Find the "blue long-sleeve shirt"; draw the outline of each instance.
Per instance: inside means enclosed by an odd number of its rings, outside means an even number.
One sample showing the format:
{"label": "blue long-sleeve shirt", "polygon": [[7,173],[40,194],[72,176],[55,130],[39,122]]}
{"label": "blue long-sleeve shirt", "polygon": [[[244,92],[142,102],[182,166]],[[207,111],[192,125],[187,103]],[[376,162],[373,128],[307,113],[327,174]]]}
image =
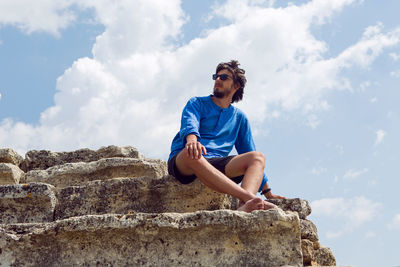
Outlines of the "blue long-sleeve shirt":
{"label": "blue long-sleeve shirt", "polygon": [[[196,135],[200,143],[205,146],[208,154],[203,156],[207,158],[223,157],[228,156],[234,145],[239,155],[240,154],[256,150],[252,136],[250,126],[247,118],[243,112],[237,108],[231,105],[227,108],[221,108],[213,102],[210,95],[205,97],[194,97],[190,99],[184,108],[182,114],[180,130],[174,138],[172,142],[171,149],[170,158],[176,155],[185,147],[187,135],[192,134]],[[264,174],[262,183],[260,187],[260,191],[268,180],[265,174]]]}

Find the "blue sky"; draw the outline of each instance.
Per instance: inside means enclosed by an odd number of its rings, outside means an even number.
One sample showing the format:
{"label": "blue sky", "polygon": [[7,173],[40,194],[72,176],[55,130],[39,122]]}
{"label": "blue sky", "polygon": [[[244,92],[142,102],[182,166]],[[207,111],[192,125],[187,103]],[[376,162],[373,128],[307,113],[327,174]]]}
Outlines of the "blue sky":
{"label": "blue sky", "polygon": [[357,0],[272,1],[255,0],[203,1],[146,1],[142,0],[122,1],[65,1],[18,1],[6,0],[0,3],[0,147],[10,147],[22,154],[31,149],[72,150],[87,147],[95,149],[108,144],[136,146],[148,157],[167,158],[171,141],[179,127],[179,115],[186,101],[192,96],[209,94],[212,89],[211,74],[219,62],[237,58],[246,70],[248,81],[243,102],[237,104],[250,118],[257,149],[267,155],[267,173],[274,192],[290,197],[299,197],[309,200],[313,209],[311,219],[317,224],[321,243],[333,250],[339,265],[364,266],[399,266],[398,245],[400,234],[399,182],[400,116],[399,100],[400,60],[400,22],[398,18],[399,1]]}

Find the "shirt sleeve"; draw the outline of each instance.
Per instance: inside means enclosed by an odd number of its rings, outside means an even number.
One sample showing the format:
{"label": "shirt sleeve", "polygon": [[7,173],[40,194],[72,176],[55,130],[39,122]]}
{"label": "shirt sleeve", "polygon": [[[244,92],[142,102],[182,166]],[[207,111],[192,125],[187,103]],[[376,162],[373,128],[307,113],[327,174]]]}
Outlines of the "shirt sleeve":
{"label": "shirt sleeve", "polygon": [[181,127],[179,133],[184,146],[186,143],[186,136],[190,134],[193,134],[197,136],[198,140],[200,140],[199,128],[200,124],[200,107],[201,107],[198,99],[196,98],[191,98],[186,105],[183,110],[181,120]]}
{"label": "shirt sleeve", "polygon": [[241,154],[256,150],[255,145],[253,140],[250,126],[248,121],[244,114],[240,121],[238,136],[235,143],[235,147],[239,155],[240,154]]}
{"label": "shirt sleeve", "polygon": [[[235,147],[239,155],[240,154],[246,153],[252,151],[256,151],[256,149],[252,136],[250,125],[245,115],[243,114],[240,125],[238,136],[235,143]],[[263,179],[260,186],[259,191],[260,192],[266,183],[267,183],[268,179],[265,173],[263,175]]]}

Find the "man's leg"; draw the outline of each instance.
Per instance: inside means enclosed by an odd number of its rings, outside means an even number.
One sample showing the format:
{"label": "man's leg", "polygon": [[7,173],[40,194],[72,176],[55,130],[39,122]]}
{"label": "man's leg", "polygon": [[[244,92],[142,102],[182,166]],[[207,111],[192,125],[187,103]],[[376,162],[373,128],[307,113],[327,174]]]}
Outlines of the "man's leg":
{"label": "man's leg", "polygon": [[[256,195],[261,184],[265,166],[265,156],[259,152],[254,151],[235,156],[225,167],[225,172],[228,177],[236,177],[242,175],[244,175],[241,185],[243,189]],[[264,201],[264,209],[274,208],[276,206],[270,202]],[[245,204],[242,202],[238,204],[240,205]]]}
{"label": "man's leg", "polygon": [[182,175],[191,175],[195,174],[205,185],[216,191],[223,193],[229,194],[240,199],[244,204],[241,210],[246,211],[250,211],[258,209],[263,209],[265,205],[261,199],[256,196],[253,192],[250,192],[243,188],[239,186],[225,175],[219,171],[214,167],[203,157],[199,159],[190,159],[185,150],[183,150],[177,155],[176,160],[176,166]]}

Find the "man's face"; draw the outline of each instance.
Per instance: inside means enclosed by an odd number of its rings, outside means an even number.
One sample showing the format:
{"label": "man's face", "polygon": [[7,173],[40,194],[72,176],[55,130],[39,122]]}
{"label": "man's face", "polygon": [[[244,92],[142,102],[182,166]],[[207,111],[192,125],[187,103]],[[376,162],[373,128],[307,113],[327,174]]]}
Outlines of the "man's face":
{"label": "man's face", "polygon": [[232,92],[232,97],[235,90],[234,84],[233,77],[232,73],[228,70],[226,69],[222,69],[216,74],[218,75],[227,74],[229,78],[225,80],[221,80],[219,76],[215,81],[213,95],[218,98],[223,98],[229,96]]}

